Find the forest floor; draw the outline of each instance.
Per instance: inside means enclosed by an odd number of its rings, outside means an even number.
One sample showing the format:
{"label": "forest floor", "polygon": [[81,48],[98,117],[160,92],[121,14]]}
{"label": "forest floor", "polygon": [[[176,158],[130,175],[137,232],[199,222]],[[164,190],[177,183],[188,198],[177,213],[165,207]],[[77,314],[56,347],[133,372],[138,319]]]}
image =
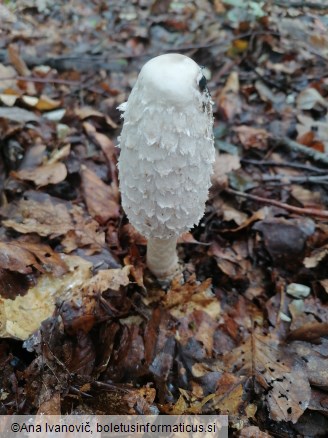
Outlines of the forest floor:
{"label": "forest floor", "polygon": [[[163,0],[116,1],[104,2],[25,0],[0,3],[0,414],[65,413],[132,414],[229,414],[229,435],[239,437],[328,437],[328,169],[328,1],[283,1],[197,0],[190,2]],[[152,57],[169,51],[188,55],[207,69],[215,116],[215,145],[218,151],[210,196],[202,222],[178,241],[179,256],[184,265],[184,284],[174,280],[167,291],[161,288],[145,267],[145,239],[132,228],[121,209],[117,175],[118,139],[122,123],[117,107],[127,98],[143,64]]]}

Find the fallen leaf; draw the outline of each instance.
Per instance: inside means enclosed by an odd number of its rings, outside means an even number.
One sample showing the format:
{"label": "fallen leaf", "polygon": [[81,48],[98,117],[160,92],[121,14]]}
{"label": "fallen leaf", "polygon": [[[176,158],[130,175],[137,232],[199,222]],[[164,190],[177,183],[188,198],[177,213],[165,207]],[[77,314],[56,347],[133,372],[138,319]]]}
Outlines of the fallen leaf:
{"label": "fallen leaf", "polygon": [[255,148],[258,149],[266,149],[269,136],[269,134],[266,130],[258,128],[254,128],[246,125],[242,125],[235,128],[234,130],[237,134],[242,145],[247,149]]}
{"label": "fallen leaf", "polygon": [[60,257],[58,253],[54,252],[50,246],[43,244],[33,243],[25,241],[0,242],[0,267],[25,274],[32,272],[32,266],[43,273],[48,272],[52,272],[55,277],[59,277],[67,272],[67,267]]}
{"label": "fallen leaf", "polygon": [[75,114],[83,120],[86,119],[90,117],[94,117],[104,119],[108,125],[109,126],[115,130],[118,126],[109,116],[102,113],[98,111],[91,107],[83,106],[85,107],[80,107],[75,109]]}
{"label": "fallen leaf", "polygon": [[241,167],[240,160],[239,156],[235,155],[227,154],[216,154],[215,162],[213,168],[213,174],[211,178],[212,183],[214,186],[218,185],[224,187],[228,187],[228,173]]}
{"label": "fallen leaf", "polygon": [[101,252],[105,246],[105,233],[100,228],[99,223],[84,213],[82,208],[76,205],[74,205],[70,212],[71,221],[75,224],[71,229],[67,231],[62,241],[62,245],[64,246],[64,252],[69,253],[79,248],[85,248],[88,255]]}
{"label": "fallen leaf", "polygon": [[315,109],[320,110],[320,108],[324,107],[324,108],[328,107],[328,103],[315,88],[311,87],[310,87],[301,91],[297,97],[297,108],[301,110],[308,110]]}
{"label": "fallen leaf", "polygon": [[308,406],[311,394],[311,390],[304,366],[297,358],[286,350],[273,335],[269,335],[265,336],[258,333],[253,333],[244,343],[223,357],[224,362],[228,370],[236,376],[241,375],[253,376],[258,383],[263,387],[266,392],[265,398],[268,406],[270,418],[276,421],[290,421],[295,424]]}
{"label": "fallen leaf", "polygon": [[[305,342],[301,341],[296,341],[289,343],[289,347],[292,352],[295,352],[303,363],[307,373],[310,383],[315,386],[319,388],[326,388],[328,385],[328,379],[327,364],[328,358],[327,343],[326,339],[321,345],[315,346],[309,343],[310,339]],[[327,336],[327,331],[321,335]]]}
{"label": "fallen leaf", "polygon": [[81,170],[82,184],[85,201],[90,215],[96,219],[99,223],[104,224],[110,219],[119,217],[120,208],[111,187],[107,185],[92,171],[86,167],[82,165]]}
{"label": "fallen leaf", "polygon": [[219,109],[222,113],[225,119],[232,122],[235,116],[241,113],[241,99],[239,93],[239,78],[237,72],[231,72],[224,87],[223,88],[216,99],[217,104]]}
{"label": "fallen leaf", "polygon": [[[20,199],[17,203],[9,204],[4,211],[4,215],[10,214],[14,219],[3,220],[2,223],[5,227],[12,228],[19,232],[24,234],[29,233],[36,233],[42,236],[49,236],[52,238],[65,234],[75,228],[65,203],[56,201],[50,195],[41,196],[41,201],[32,199],[32,195],[30,199]],[[40,197],[36,195],[35,199],[39,199]]]}
{"label": "fallen leaf", "polygon": [[217,383],[217,389],[214,396],[210,402],[211,408],[217,410],[223,415],[236,416],[242,409],[246,399],[242,383],[243,379],[234,375],[230,373],[224,373]]}
{"label": "fallen leaf", "polygon": [[305,257],[303,263],[305,267],[310,269],[313,268],[317,267],[320,262],[327,256],[328,252],[328,244],[318,248],[314,249],[311,254],[310,256]]}
{"label": "fallen leaf", "polygon": [[48,318],[53,314],[57,300],[63,301],[72,295],[72,290],[77,291],[81,290],[81,287],[91,275],[90,272],[91,264],[76,256],[63,256],[63,263],[68,266],[69,271],[57,278],[50,274],[44,274],[37,280],[37,284],[29,289],[24,296],[18,296],[14,299],[4,299],[0,300],[0,336],[24,340],[28,338],[34,331],[38,329],[42,321]]}
{"label": "fallen leaf", "polygon": [[34,122],[38,122],[40,121],[40,117],[36,115],[32,112],[24,109],[23,108],[15,107],[7,108],[9,107],[1,107],[0,110],[0,118],[8,119],[8,120],[19,123],[26,123],[31,121]]}
{"label": "fallen leaf", "polygon": [[128,265],[120,269],[113,269],[101,270],[93,277],[90,280],[84,287],[85,291],[87,289],[95,293],[100,293],[108,289],[112,289],[118,291],[121,286],[126,286],[130,283],[129,276],[131,267]]}
{"label": "fallen leaf", "polygon": [[62,163],[56,162],[54,163],[46,164],[38,167],[34,169],[26,169],[20,170],[16,172],[11,172],[11,176],[21,180],[33,181],[37,187],[41,187],[45,186],[49,184],[56,184],[65,180],[67,175],[67,171],[66,166]]}

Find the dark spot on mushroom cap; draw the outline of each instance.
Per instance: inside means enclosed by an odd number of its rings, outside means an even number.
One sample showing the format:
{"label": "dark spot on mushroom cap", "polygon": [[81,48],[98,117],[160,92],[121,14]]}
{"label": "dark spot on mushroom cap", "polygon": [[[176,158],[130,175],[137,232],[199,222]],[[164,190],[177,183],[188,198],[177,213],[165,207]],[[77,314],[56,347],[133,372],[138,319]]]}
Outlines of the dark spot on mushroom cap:
{"label": "dark spot on mushroom cap", "polygon": [[200,91],[202,92],[207,89],[207,81],[205,77],[206,76],[202,76],[202,78],[200,79],[198,84],[199,86]]}

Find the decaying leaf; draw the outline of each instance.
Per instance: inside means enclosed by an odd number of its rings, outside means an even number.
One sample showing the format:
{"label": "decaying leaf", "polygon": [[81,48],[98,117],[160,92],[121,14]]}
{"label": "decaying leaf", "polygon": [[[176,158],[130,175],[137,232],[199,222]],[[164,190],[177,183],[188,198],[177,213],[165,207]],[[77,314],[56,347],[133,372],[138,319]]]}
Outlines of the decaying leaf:
{"label": "decaying leaf", "polygon": [[239,77],[237,72],[233,71],[230,74],[223,89],[220,92],[217,98],[217,104],[220,110],[228,121],[232,121],[236,115],[240,114],[241,110],[241,98],[239,94],[240,90]]}
{"label": "decaying leaf", "polygon": [[71,218],[74,224],[74,226],[67,232],[62,240],[62,243],[64,247],[64,252],[69,253],[78,248],[85,248],[88,255],[100,252],[105,245],[105,233],[99,228],[99,223],[90,217],[86,216],[81,207],[74,205],[70,212]]}
{"label": "decaying leaf", "polygon": [[224,361],[228,369],[236,375],[244,375],[253,376],[258,383],[266,390],[266,400],[271,418],[276,421],[291,421],[295,424],[308,406],[311,394],[309,383],[304,366],[300,360],[294,355],[288,353],[288,349],[281,345],[277,339],[272,335],[265,336],[257,333],[253,333],[244,344],[238,347],[224,357]]}
{"label": "decaying leaf", "polygon": [[12,205],[8,205],[3,213],[7,216],[14,218],[12,219],[3,220],[2,223],[5,227],[12,228],[17,231],[24,234],[29,233],[36,233],[42,236],[47,236],[54,237],[66,234],[66,233],[75,228],[68,210],[64,203],[56,201],[52,197],[48,196],[34,197],[32,196],[28,199],[23,199]]}
{"label": "decaying leaf", "polygon": [[310,268],[314,268],[327,256],[328,252],[328,245],[325,245],[320,248],[315,249],[310,256],[304,258],[304,259],[303,263],[305,267]]}
{"label": "decaying leaf", "polygon": [[29,289],[26,295],[22,296],[18,296],[14,299],[5,299],[0,301],[0,336],[24,340],[28,338],[34,331],[38,329],[42,321],[48,318],[53,314],[57,300],[63,301],[69,298],[73,289],[78,290],[91,275],[91,264],[78,256],[63,256],[64,263],[68,266],[69,271],[65,274],[57,278],[50,274],[44,274],[38,279],[37,284]]}
{"label": "decaying leaf", "polygon": [[22,241],[0,242],[0,267],[25,274],[32,272],[32,266],[43,273],[48,272],[52,272],[55,277],[59,277],[67,272],[67,267],[65,263],[61,258],[58,253],[54,252],[50,246],[44,244],[32,243],[27,241],[21,240]]}
{"label": "decaying leaf", "polygon": [[100,222],[102,224],[106,223],[111,218],[117,218],[119,215],[119,206],[111,187],[107,185],[93,172],[84,166],[81,173],[84,197],[90,215]]}
{"label": "decaying leaf", "polygon": [[265,149],[267,145],[267,141],[269,136],[269,134],[266,130],[243,125],[235,128],[235,129],[240,141],[245,148],[246,149],[254,148],[259,149]]}

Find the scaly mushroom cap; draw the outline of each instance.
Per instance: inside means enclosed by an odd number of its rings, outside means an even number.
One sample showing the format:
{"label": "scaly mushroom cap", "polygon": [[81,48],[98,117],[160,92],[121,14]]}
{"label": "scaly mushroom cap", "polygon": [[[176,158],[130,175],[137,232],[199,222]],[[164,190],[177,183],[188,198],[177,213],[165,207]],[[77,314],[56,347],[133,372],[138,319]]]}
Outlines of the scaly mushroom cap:
{"label": "scaly mushroom cap", "polygon": [[203,214],[210,184],[210,177],[215,156],[213,144],[213,125],[212,104],[201,68],[191,59],[181,54],[167,54],[153,58],[143,66],[127,102],[118,107],[123,111],[124,123],[120,139],[119,176],[123,207],[130,221],[138,231],[148,238],[167,239],[185,232],[198,223]]}

